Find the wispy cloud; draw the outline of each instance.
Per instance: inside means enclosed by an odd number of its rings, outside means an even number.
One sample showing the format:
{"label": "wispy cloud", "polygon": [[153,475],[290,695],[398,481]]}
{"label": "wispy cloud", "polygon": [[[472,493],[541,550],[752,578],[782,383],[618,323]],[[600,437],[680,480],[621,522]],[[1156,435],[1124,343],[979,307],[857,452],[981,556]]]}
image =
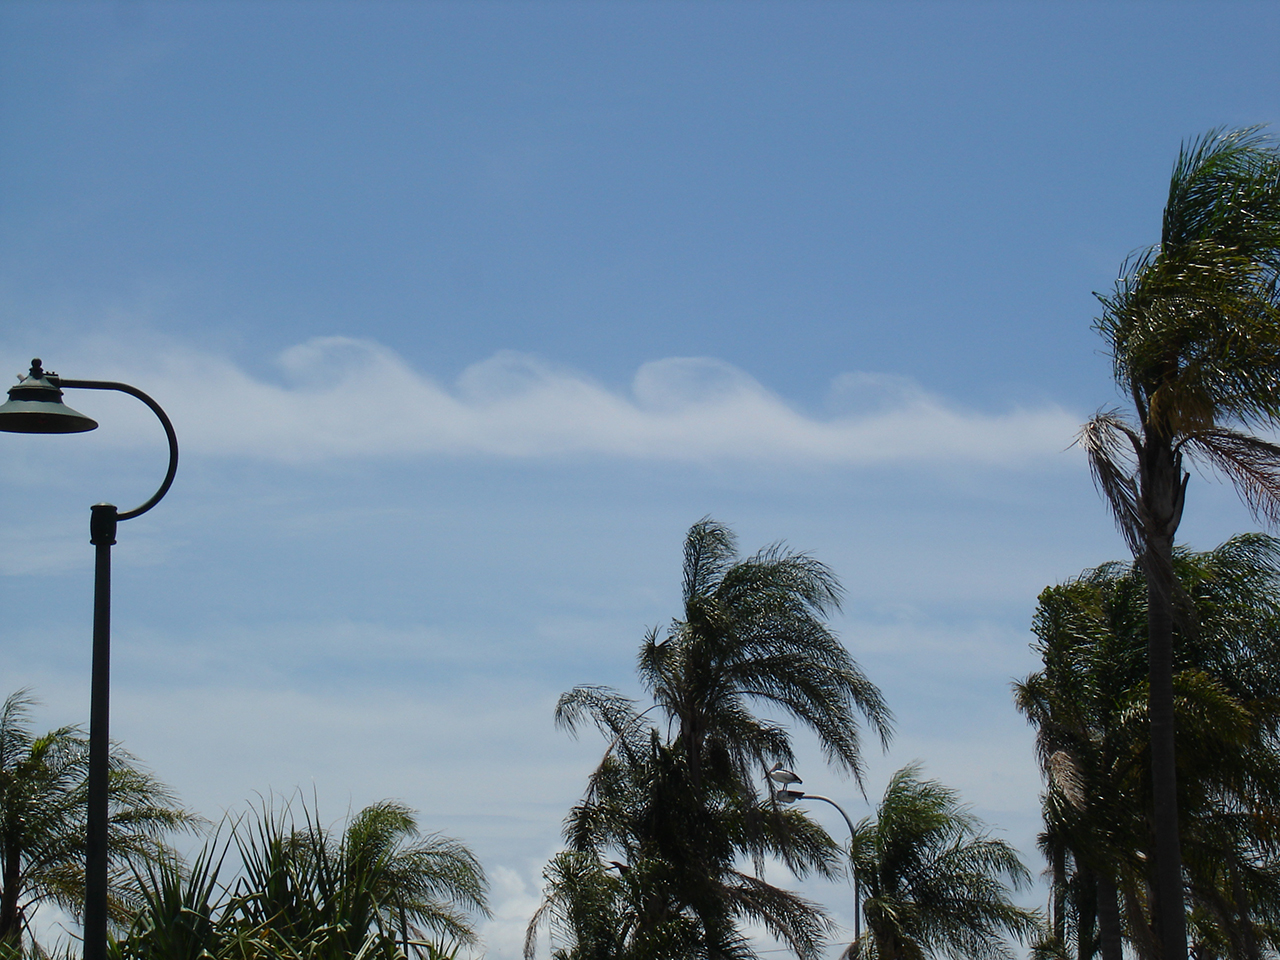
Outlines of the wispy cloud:
{"label": "wispy cloud", "polygon": [[277,358],[278,378],[257,377],[224,357],[173,346],[151,355],[146,370],[112,359],[110,350],[85,351],[73,375],[127,379],[159,397],[179,425],[185,448],[198,453],[300,462],[352,457],[441,455],[534,458],[579,454],[663,461],[869,465],[950,461],[1020,467],[1058,457],[1071,442],[1081,417],[1053,405],[991,414],[961,409],[904,378],[862,373],[843,374],[831,384],[831,416],[815,416],[797,409],[746,373],[722,361],[708,358],[666,358],[641,365],[628,390],[613,390],[576,371],[528,355],[505,351],[470,367],[448,386],[416,371],[391,350],[374,342],[326,336],[289,348]]}

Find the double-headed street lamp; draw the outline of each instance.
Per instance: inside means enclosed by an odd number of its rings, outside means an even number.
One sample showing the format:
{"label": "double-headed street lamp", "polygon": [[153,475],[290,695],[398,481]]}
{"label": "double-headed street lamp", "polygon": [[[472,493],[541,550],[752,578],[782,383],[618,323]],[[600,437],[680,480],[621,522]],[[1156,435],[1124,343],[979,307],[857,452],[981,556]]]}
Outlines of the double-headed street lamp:
{"label": "double-headed street lamp", "polygon": [[836,808],[844,819],[850,833],[850,851],[851,857],[850,870],[852,875],[854,891],[854,943],[859,942],[861,935],[861,904],[859,879],[852,861],[852,847],[856,832],[853,823],[844,809],[832,799],[791,788],[803,782],[801,778],[792,771],[776,765],[768,774],[772,797],[777,803],[788,804],[801,800],[816,800],[825,802]]}
{"label": "double-headed street lamp", "polygon": [[43,370],[40,359],[33,359],[29,374],[8,391],[9,401],[0,406],[0,432],[55,434],[84,432],[97,428],[98,422],[66,406],[62,399],[62,388],[120,391],[140,399],[157,415],[165,431],[169,447],[169,464],[164,480],[154,495],[139,507],[120,513],[113,504],[99,503],[91,507],[90,542],[96,547],[90,719],[90,750],[88,784],[86,854],[86,886],[84,912],[84,960],[106,960],[107,936],[110,627],[111,547],[115,542],[117,522],[139,516],[154,507],[171,487],[179,459],[176,435],[167,414],[150,396],[130,385],[118,382],[64,379]]}

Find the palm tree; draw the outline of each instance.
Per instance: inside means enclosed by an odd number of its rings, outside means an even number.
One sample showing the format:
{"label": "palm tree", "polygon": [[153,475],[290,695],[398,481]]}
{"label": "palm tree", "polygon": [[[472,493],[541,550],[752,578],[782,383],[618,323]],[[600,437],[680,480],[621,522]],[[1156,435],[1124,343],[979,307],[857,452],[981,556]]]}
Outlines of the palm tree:
{"label": "palm tree", "polygon": [[[32,732],[28,717],[34,701],[25,689],[9,696],[0,709],[0,946],[18,949],[35,910],[43,903],[52,903],[76,916],[83,910],[85,883],[84,865],[87,806],[88,741],[76,727],[63,727],[38,736]],[[110,808],[109,851],[113,864],[109,877],[109,911],[113,922],[124,922],[137,899],[130,869],[167,855],[161,838],[167,831],[193,827],[197,819],[179,808],[169,789],[139,767],[135,759],[117,746],[112,746],[108,790]]]}
{"label": "palm tree", "polygon": [[[1149,738],[1145,700],[1145,643],[1131,641],[1141,635],[1132,608],[1135,592],[1146,592],[1121,575],[1122,565],[1112,564],[1090,571],[1076,581],[1042,592],[1033,624],[1045,668],[1015,685],[1015,703],[1037,728],[1037,758],[1051,787],[1042,799],[1045,828],[1040,845],[1052,867],[1053,906],[1051,913],[1053,941],[1063,948],[1074,938],[1078,960],[1091,960],[1096,936],[1100,936],[1104,960],[1120,960],[1117,888],[1120,876],[1141,876],[1143,858],[1149,849],[1142,803],[1134,803],[1147,779],[1142,769]],[[1128,615],[1133,622],[1119,624]]]}
{"label": "palm tree", "polygon": [[420,836],[413,813],[401,803],[384,800],[358,812],[339,836],[319,824],[317,813],[304,808],[302,825],[286,832],[282,818],[260,816],[253,831],[238,831],[236,838],[245,871],[234,895],[234,911],[241,921],[278,934],[285,942],[323,930],[331,931],[325,956],[346,957],[354,955],[372,932],[391,946],[425,955],[429,940],[456,940],[470,944],[477,938],[467,914],[487,914],[487,885],[481,865],[461,842],[438,835]]}
{"label": "palm tree", "polygon": [[1080,433],[1096,482],[1108,500],[1122,533],[1147,572],[1152,788],[1159,940],[1164,960],[1187,960],[1179,836],[1172,672],[1172,635],[1178,600],[1172,568],[1173,545],[1185,502],[1184,454],[1219,469],[1231,479],[1254,512],[1270,520],[1280,519],[1280,447],[1251,435],[1249,428],[1280,423],[1280,158],[1272,144],[1252,130],[1212,132],[1183,148],[1173,173],[1159,245],[1129,261],[1097,324],[1111,351],[1117,383],[1134,404],[1134,421],[1111,412],[1097,414]]}
{"label": "palm tree", "polygon": [[[641,647],[637,671],[657,710],[678,727],[677,739],[695,785],[707,777],[728,777],[754,798],[761,773],[778,764],[795,765],[789,734],[783,725],[758,718],[750,710],[756,704],[778,708],[814,733],[829,761],[861,781],[862,765],[857,713],[861,713],[885,746],[891,734],[892,717],[878,688],[869,681],[825,622],[827,613],[838,610],[842,591],[832,571],[814,558],[773,545],[744,560],[738,556],[735,534],[724,525],[705,517],[693,525],[684,541],[683,590],[684,619],[674,621],[660,640],[658,630],[650,630]],[[625,717],[628,701],[601,687],[579,687],[560,697],[556,722],[571,729],[588,714],[609,715],[613,723]]]}
{"label": "palm tree", "polygon": [[566,957],[585,960],[602,940],[592,930],[573,926],[585,912],[573,898],[610,896],[615,917],[626,917],[622,947],[599,947],[603,955],[636,956],[752,956],[737,927],[746,918],[761,921],[800,956],[814,956],[826,921],[814,906],[737,869],[738,859],[779,856],[796,872],[832,872],[835,843],[799,811],[785,811],[758,790],[764,774],[776,764],[794,765],[790,734],[781,723],[755,714],[757,707],[773,708],[814,732],[832,764],[862,780],[859,713],[885,744],[891,733],[891,717],[882,697],[827,626],[826,614],[838,607],[841,590],[831,570],[813,558],[774,546],[740,559],[731,530],[705,517],[692,526],[684,542],[683,613],[662,635],[651,629],[641,646],[637,673],[654,702],[641,712],[634,701],[609,688],[582,685],[560,697],[556,722],[574,732],[584,722],[594,723],[610,740],[605,756],[565,826],[572,852],[548,869],[546,905],[531,925],[530,952],[539,921],[570,930]]}
{"label": "palm tree", "polygon": [[[402,804],[384,800],[358,812],[339,835],[321,825],[314,810],[303,807],[302,824],[294,822],[290,805],[278,813],[267,803],[232,828],[230,841],[219,845],[216,837],[189,867],[172,858],[153,867],[140,880],[145,901],[119,951],[127,960],[272,960],[277,957],[308,957],[317,960],[432,958],[445,955],[447,945],[473,944],[477,938],[469,914],[487,915],[487,887],[482,868],[464,844],[438,835],[420,836],[413,813]],[[241,863],[235,882],[225,887],[218,875],[233,845]]]}
{"label": "palm tree", "polygon": [[[1143,797],[1151,793],[1145,668],[1147,584],[1142,565],[1112,563],[1042,593],[1033,624],[1044,667],[1014,687],[1017,706],[1036,727],[1038,757],[1047,781],[1041,844],[1053,868],[1055,942],[1064,947],[1074,938],[1078,960],[1089,960],[1100,947],[1104,960],[1120,960],[1123,937],[1142,960],[1159,956],[1149,870],[1154,840]],[[1257,534],[1236,537],[1207,554],[1175,550],[1172,565],[1194,629],[1175,629],[1175,708],[1179,732],[1179,805],[1192,937],[1197,958],[1219,955],[1256,958],[1263,947],[1276,947],[1280,909],[1275,862],[1280,845],[1271,825],[1280,813],[1280,756],[1275,737],[1280,724],[1280,541]]]}
{"label": "palm tree", "polygon": [[851,864],[866,896],[862,908],[868,929],[844,954],[845,960],[918,960],[938,956],[969,960],[1002,960],[1013,957],[1004,937],[1011,934],[1024,942],[1041,931],[1039,915],[1012,904],[1010,892],[1030,885],[1030,876],[1009,843],[985,835],[981,822],[959,803],[957,792],[935,781],[921,780],[917,764],[900,769],[892,778],[874,817],[856,823],[851,846]]}
{"label": "palm tree", "polygon": [[641,912],[633,902],[635,889],[623,886],[627,874],[600,859],[593,851],[565,850],[553,857],[544,870],[545,893],[543,901],[528,925],[523,955],[531,960],[536,954],[538,932],[545,926],[549,929],[552,942],[552,960],[615,960],[626,955],[626,943]]}
{"label": "palm tree", "polygon": [[625,746],[606,760],[593,778],[587,798],[570,812],[565,831],[570,847],[547,866],[545,901],[529,925],[525,956],[533,958],[539,927],[548,926],[556,960],[648,960],[747,957],[755,955],[740,930],[741,921],[757,920],[801,957],[816,957],[829,925],[816,906],[741,869],[737,861],[743,853],[784,858],[801,874],[811,870],[830,877],[837,861],[837,847],[821,828],[799,812],[751,802],[734,789],[694,788],[678,745],[661,743],[652,730],[648,751],[638,754]]}

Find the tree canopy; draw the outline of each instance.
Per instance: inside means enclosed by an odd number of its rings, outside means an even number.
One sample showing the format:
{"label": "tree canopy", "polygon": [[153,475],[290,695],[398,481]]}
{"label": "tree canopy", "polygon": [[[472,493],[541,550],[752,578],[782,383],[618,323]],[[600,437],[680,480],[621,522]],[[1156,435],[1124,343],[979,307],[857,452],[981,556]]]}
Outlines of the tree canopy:
{"label": "tree canopy", "polygon": [[610,740],[603,759],[589,780],[586,795],[566,819],[567,850],[547,868],[545,904],[531,924],[526,955],[533,956],[540,924],[550,928],[555,958],[746,958],[756,956],[740,929],[743,921],[759,921],[801,957],[815,957],[829,925],[817,906],[763,881],[740,864],[778,856],[800,875],[810,870],[831,876],[837,864],[835,843],[799,810],[783,810],[759,789],[769,768],[794,760],[790,731],[777,720],[754,712],[762,707],[789,717],[814,736],[838,770],[862,776],[859,714],[885,743],[891,732],[891,716],[882,697],[827,625],[826,614],[838,606],[841,589],[831,570],[811,557],[774,545],[742,559],[730,529],[706,518],[691,527],[684,544],[682,614],[664,631],[650,630],[641,644],[637,673],[652,702],[646,707],[610,688],[581,685],[560,697],[556,721],[571,730],[591,722]]}
{"label": "tree canopy", "polygon": [[1039,915],[1013,904],[1010,892],[1030,886],[1030,876],[1011,844],[988,835],[979,819],[960,803],[957,792],[935,781],[921,779],[919,765],[910,765],[893,774],[874,816],[856,823],[851,843],[851,864],[862,890],[867,932],[844,952],[845,960],[924,960],[933,956],[960,960],[1012,960],[1007,935],[1028,942],[1040,931]]}
{"label": "tree canopy", "polygon": [[[1046,779],[1041,846],[1050,861],[1054,891],[1053,936],[1059,951],[1074,945],[1079,960],[1101,953],[1105,960],[1120,960],[1124,943],[1143,960],[1161,957],[1154,910],[1156,889],[1151,867],[1155,836],[1145,800],[1150,790],[1150,734],[1146,690],[1146,572],[1139,563],[1101,565],[1041,594],[1034,622],[1043,667],[1015,686],[1015,702],[1036,728],[1038,757]],[[1184,875],[1191,939],[1197,957],[1259,958],[1261,950],[1280,948],[1280,874],[1276,868],[1279,838],[1272,826],[1280,812],[1280,673],[1280,541],[1256,534],[1238,536],[1209,552],[1174,551],[1173,566],[1186,609],[1174,636],[1175,708],[1179,733],[1179,796]]]}

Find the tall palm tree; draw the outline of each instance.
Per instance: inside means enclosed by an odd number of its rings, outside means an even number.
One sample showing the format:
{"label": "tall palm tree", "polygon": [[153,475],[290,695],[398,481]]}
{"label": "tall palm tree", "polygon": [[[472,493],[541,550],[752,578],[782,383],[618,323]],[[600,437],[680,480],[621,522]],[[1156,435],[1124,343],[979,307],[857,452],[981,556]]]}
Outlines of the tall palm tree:
{"label": "tall palm tree", "polygon": [[[891,735],[892,717],[878,688],[870,682],[826,623],[826,615],[839,608],[842,590],[830,568],[810,556],[773,545],[748,558],[739,558],[735,535],[724,525],[705,517],[690,528],[684,544],[683,587],[684,619],[674,620],[663,636],[652,629],[641,645],[638,674],[656,709],[678,728],[677,737],[695,786],[707,776],[728,776],[754,797],[761,773],[775,765],[794,766],[790,737],[783,725],[755,716],[752,706],[777,708],[813,732],[831,763],[861,780],[862,768],[858,713],[870,724],[884,746]],[[557,722],[570,728],[590,712],[625,714],[626,699],[607,705],[611,692],[599,687],[579,687],[562,696],[557,708]]]}
{"label": "tall palm tree", "polygon": [[744,921],[758,921],[799,957],[816,958],[829,926],[818,907],[743,870],[738,862],[742,854],[784,857],[800,875],[811,870],[830,877],[837,863],[837,847],[828,835],[800,812],[752,802],[734,789],[694,788],[678,745],[663,744],[651,732],[650,748],[640,755],[625,747],[601,765],[586,797],[567,817],[565,834],[571,848],[548,865],[545,902],[529,925],[525,956],[533,958],[539,927],[549,927],[555,960],[713,960],[756,956],[739,928]]}
{"label": "tall palm tree", "polygon": [[[1078,960],[1090,960],[1099,948],[1105,960],[1120,960],[1123,938],[1142,960],[1159,957],[1152,906],[1150,864],[1154,840],[1143,798],[1151,792],[1145,667],[1147,583],[1141,564],[1107,564],[1042,593],[1033,624],[1044,666],[1015,686],[1015,703],[1036,727],[1037,754],[1047,782],[1041,843],[1053,870],[1055,940],[1064,947],[1074,938]],[[1196,957],[1212,957],[1220,943],[1230,956],[1252,958],[1275,944],[1280,906],[1275,865],[1280,846],[1272,824],[1280,813],[1280,596],[1280,541],[1255,534],[1236,537],[1209,553],[1175,550],[1172,561],[1180,595],[1186,599],[1188,615],[1175,632],[1175,709],[1179,731],[1179,801],[1185,873]]]}
{"label": "tall palm tree", "polygon": [[966,960],[1012,960],[1005,937],[1011,935],[1025,942],[1040,932],[1040,916],[1011,902],[1011,891],[1030,885],[1030,876],[1010,844],[985,834],[981,822],[961,804],[955,791],[935,781],[921,779],[917,764],[894,773],[874,816],[856,823],[851,844],[851,863],[865,896],[862,908],[867,931],[844,952],[845,960],[920,960],[940,956]]}
{"label": "tall palm tree", "polygon": [[1129,261],[1097,324],[1111,351],[1117,383],[1134,404],[1133,421],[1113,412],[1099,413],[1083,427],[1081,437],[1097,484],[1107,498],[1122,532],[1147,571],[1152,789],[1160,947],[1165,960],[1187,960],[1178,823],[1176,757],[1172,676],[1172,637],[1178,599],[1172,569],[1173,543],[1182,516],[1188,475],[1182,461],[1186,454],[1228,475],[1254,512],[1270,520],[1280,519],[1280,448],[1249,433],[1250,428],[1280,423],[1280,158],[1271,142],[1254,130],[1214,131],[1184,147],[1173,172],[1159,245]]}
{"label": "tall palm tree", "polygon": [[[28,721],[33,698],[24,690],[8,696],[0,710],[0,946],[19,947],[35,909],[47,901],[77,917],[83,909],[85,882],[84,866],[87,805],[88,741],[77,727],[68,726],[35,736]],[[168,853],[162,839],[167,831],[193,827],[197,818],[177,807],[172,793],[118,746],[112,746],[108,788],[110,816],[109,853],[112,862],[108,902],[111,919],[124,922],[137,898],[129,867],[145,864]]]}
{"label": "tall palm tree", "polygon": [[[637,956],[752,956],[737,927],[744,918],[763,921],[800,956],[814,956],[826,921],[813,906],[737,869],[737,859],[779,856],[798,873],[833,870],[834,842],[798,811],[783,811],[759,790],[763,775],[776,764],[794,765],[790,734],[780,722],[756,714],[762,707],[790,717],[812,732],[834,765],[860,779],[862,771],[858,719],[861,714],[884,744],[891,733],[891,716],[879,692],[827,626],[826,615],[838,607],[841,590],[831,570],[811,557],[773,546],[743,560],[730,529],[705,517],[692,526],[684,543],[683,616],[662,633],[652,629],[641,645],[638,674],[653,703],[642,711],[633,700],[608,687],[580,686],[560,697],[556,721],[573,732],[586,721],[595,724],[610,740],[605,756],[565,826],[574,855],[555,863],[548,876],[547,907],[535,919],[563,925],[582,913],[571,897],[609,893],[617,915],[632,917],[625,946]],[[577,930],[574,960],[593,956],[585,946],[596,934]],[[605,883],[614,861],[621,876]]]}

